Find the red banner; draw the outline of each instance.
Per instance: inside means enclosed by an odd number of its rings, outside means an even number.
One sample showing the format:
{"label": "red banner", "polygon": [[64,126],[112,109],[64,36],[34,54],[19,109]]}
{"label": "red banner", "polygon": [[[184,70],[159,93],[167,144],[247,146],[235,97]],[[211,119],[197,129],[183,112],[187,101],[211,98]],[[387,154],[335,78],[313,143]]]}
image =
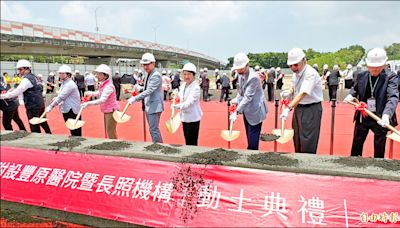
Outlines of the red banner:
{"label": "red banner", "polygon": [[306,227],[359,226],[377,226],[400,227],[399,209],[400,201],[400,182],[333,176],[324,176],[213,165],[194,165],[123,157],[109,156],[69,152],[61,152],[9,147],[1,147],[1,199],[121,221],[150,226],[240,226]]}

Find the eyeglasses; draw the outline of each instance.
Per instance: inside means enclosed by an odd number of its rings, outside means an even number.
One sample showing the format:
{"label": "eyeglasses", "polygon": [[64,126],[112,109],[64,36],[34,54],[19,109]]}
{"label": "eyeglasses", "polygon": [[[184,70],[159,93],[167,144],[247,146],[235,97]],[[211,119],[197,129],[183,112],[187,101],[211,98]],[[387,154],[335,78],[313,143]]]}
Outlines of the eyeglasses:
{"label": "eyeglasses", "polygon": [[298,67],[299,66],[299,62],[298,64],[294,64],[288,66],[291,68],[292,67]]}

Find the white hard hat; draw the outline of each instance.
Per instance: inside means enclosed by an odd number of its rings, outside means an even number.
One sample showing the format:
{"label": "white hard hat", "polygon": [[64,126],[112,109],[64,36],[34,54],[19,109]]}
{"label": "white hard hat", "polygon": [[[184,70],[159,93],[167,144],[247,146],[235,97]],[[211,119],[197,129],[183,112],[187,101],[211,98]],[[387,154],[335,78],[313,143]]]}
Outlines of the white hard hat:
{"label": "white hard hat", "polygon": [[339,66],[338,65],[334,65],[333,68],[333,70],[339,70]]}
{"label": "white hard hat", "polygon": [[166,70],[162,70],[162,74],[167,74]]}
{"label": "white hard hat", "polygon": [[318,64],[316,62],[314,65],[313,63],[313,67],[317,67],[318,69]]}
{"label": "white hard hat", "polygon": [[110,67],[104,64],[102,64],[98,66],[95,71],[96,72],[105,73],[103,74],[111,75],[111,71]]}
{"label": "white hard hat", "polygon": [[75,73],[80,73],[79,70],[75,70]]}
{"label": "white hard hat", "polygon": [[200,69],[200,72],[203,73],[205,71],[202,69]]}
{"label": "white hard hat", "polygon": [[115,71],[115,74],[119,74],[119,71]]}
{"label": "white hard hat", "polygon": [[54,72],[50,72],[49,74],[50,76],[54,76],[55,75]]}
{"label": "white hard hat", "polygon": [[263,73],[266,71],[263,67],[260,71]]}
{"label": "white hard hat", "polygon": [[177,70],[179,73],[183,71],[180,69]]}
{"label": "white hard hat", "polygon": [[136,68],[135,67],[134,72],[138,72],[138,69]]}
{"label": "white hard hat", "polygon": [[71,68],[67,65],[64,65],[60,66],[60,67],[58,71],[58,73],[68,73],[72,74],[72,72]]}
{"label": "white hard hat", "polygon": [[173,71],[169,70],[168,69],[167,74],[171,74],[172,72]]}
{"label": "white hard hat", "polygon": [[282,68],[278,67],[277,66],[276,71],[280,71],[281,69]]}
{"label": "white hard hat", "polygon": [[154,55],[151,53],[146,53],[144,54],[143,55],[141,61],[140,59],[140,64],[148,64],[153,62],[155,63],[156,61]]}
{"label": "white hard hat", "polygon": [[305,56],[305,55],[304,51],[300,48],[293,48],[288,52],[288,56],[287,65],[291,65],[299,63]]}
{"label": "white hard hat", "polygon": [[42,78],[43,76],[43,75],[39,73],[39,74],[36,75],[37,77]]}
{"label": "white hard hat", "polygon": [[139,68],[138,73],[142,73],[142,70],[140,69]]}
{"label": "white hard hat", "polygon": [[186,63],[183,68],[183,71],[189,71],[194,73],[195,75],[196,71],[196,66],[193,64],[189,62],[190,63]]}
{"label": "white hard hat", "polygon": [[223,76],[227,76],[227,73],[223,73]]}
{"label": "white hard hat", "polygon": [[219,69],[215,69],[216,74],[218,71],[219,73]]}
{"label": "white hard hat", "polygon": [[204,68],[204,71],[208,71],[208,68]]}
{"label": "white hard hat", "polygon": [[327,64],[324,64],[323,67],[324,70],[329,68]]}
{"label": "white hard hat", "polygon": [[352,67],[351,63],[350,65],[349,63],[347,66],[347,69],[351,69]]}
{"label": "white hard hat", "polygon": [[236,54],[234,57],[234,61],[233,65],[232,70],[236,70],[244,68],[248,63],[249,61],[249,59],[246,54],[241,52],[241,53]]}
{"label": "white hard hat", "polygon": [[260,66],[258,65],[256,65],[255,68],[256,71],[260,70]]}
{"label": "white hard hat", "polygon": [[361,64],[357,64],[357,68],[360,69],[362,68],[362,65]]}
{"label": "white hard hat", "polygon": [[368,52],[367,57],[365,61],[368,67],[375,67],[384,66],[388,58],[385,50],[381,48],[374,48]]}
{"label": "white hard hat", "polygon": [[17,69],[25,67],[26,68],[32,68],[32,65],[31,64],[28,60],[22,59],[18,61],[16,67]]}

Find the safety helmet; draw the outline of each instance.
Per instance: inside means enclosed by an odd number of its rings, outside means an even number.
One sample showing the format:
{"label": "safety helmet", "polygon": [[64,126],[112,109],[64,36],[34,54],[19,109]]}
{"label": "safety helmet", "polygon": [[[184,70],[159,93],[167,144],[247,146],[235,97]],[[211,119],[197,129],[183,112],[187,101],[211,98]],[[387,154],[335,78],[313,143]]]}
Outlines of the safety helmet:
{"label": "safety helmet", "polygon": [[352,69],[352,65],[350,64],[348,64],[347,67],[347,69]]}
{"label": "safety helmet", "polygon": [[28,60],[22,59],[18,61],[16,67],[17,69],[22,68],[32,68],[32,65],[31,64]]}
{"label": "safety helmet", "polygon": [[219,69],[215,69],[215,73],[218,73],[219,71]]}
{"label": "safety helmet", "polygon": [[141,61],[140,59],[140,64],[148,64],[154,62],[156,62],[154,55],[151,53],[147,53],[143,54]]}
{"label": "safety helmet", "polygon": [[183,68],[182,70],[185,71],[189,71],[194,73],[195,75],[196,71],[196,66],[193,64],[189,62],[190,63],[186,63]]}
{"label": "safety helmet", "polygon": [[102,64],[98,66],[95,71],[96,72],[105,73],[103,74],[111,75],[111,71],[110,67],[104,64]]}
{"label": "safety helmet", "polygon": [[233,65],[232,70],[236,70],[244,68],[248,63],[249,61],[249,59],[246,54],[241,52],[241,53],[236,54],[234,57],[234,61]]}
{"label": "safety helmet", "polygon": [[276,70],[277,71],[279,72],[281,69],[280,67],[277,67]]}
{"label": "safety helmet", "polygon": [[54,72],[51,72],[50,71],[49,76],[54,76],[55,75]]}
{"label": "safety helmet", "polygon": [[338,65],[334,65],[333,68],[333,70],[339,70],[339,66]]}
{"label": "safety helmet", "polygon": [[324,64],[323,67],[324,70],[328,69],[328,67],[329,69],[328,64]]}
{"label": "safety helmet", "polygon": [[254,69],[256,70],[254,71],[259,71],[260,70],[260,66],[258,65],[256,65]]}
{"label": "safety helmet", "polygon": [[304,51],[300,48],[293,48],[288,52],[288,56],[287,65],[291,65],[299,63],[305,56],[305,55]]}
{"label": "safety helmet", "polygon": [[381,48],[375,48],[371,50],[370,50],[367,55],[366,62],[367,66],[371,67],[375,67],[384,66],[388,58],[385,50]]}
{"label": "safety helmet", "polygon": [[166,70],[162,70],[162,74],[167,74]]}
{"label": "safety helmet", "polygon": [[71,70],[70,66],[66,65],[62,65],[62,67],[61,65],[58,71],[58,73],[68,73],[72,74],[72,70]]}

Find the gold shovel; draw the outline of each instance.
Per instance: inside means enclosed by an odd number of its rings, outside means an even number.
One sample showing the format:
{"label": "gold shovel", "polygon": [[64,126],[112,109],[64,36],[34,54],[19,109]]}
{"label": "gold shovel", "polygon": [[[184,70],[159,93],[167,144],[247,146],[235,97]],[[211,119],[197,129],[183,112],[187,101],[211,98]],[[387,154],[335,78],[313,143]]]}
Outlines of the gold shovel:
{"label": "gold shovel", "polygon": [[76,118],[74,119],[70,119],[72,118],[67,119],[66,124],[67,128],[71,130],[74,130],[82,127],[85,123],[85,121],[83,121],[79,120],[79,118],[83,109],[83,108],[82,106]]}
{"label": "gold shovel", "polygon": [[47,120],[46,118],[42,118],[45,116],[46,112],[45,110],[42,115],[39,117],[34,117],[31,119],[29,121],[30,124],[35,125],[48,121]]}
{"label": "gold shovel", "polygon": [[234,130],[232,130],[233,126],[233,122],[235,122],[232,120],[230,121],[229,130],[222,130],[220,136],[221,134],[221,137],[225,140],[229,142],[234,140],[238,138],[240,135],[240,131]]}
{"label": "gold shovel", "polygon": [[113,112],[113,116],[114,120],[118,123],[124,123],[130,120],[131,116],[125,114],[129,106],[129,104],[128,102],[122,112],[116,110]]}
{"label": "gold shovel", "polygon": [[[181,122],[180,115],[179,113],[175,114],[175,108],[172,109],[171,117],[170,119],[166,121],[166,127],[168,132],[172,134],[173,134],[177,131],[179,127]],[[173,101],[173,105],[175,105],[176,104],[176,100],[174,95]]]}
{"label": "gold shovel", "polygon": [[[272,134],[279,136],[279,137],[276,141],[279,143],[283,144],[286,143],[292,139],[294,135],[294,130],[292,129],[285,129],[285,120],[283,119],[281,119],[281,125],[282,123],[281,129],[273,129]],[[284,106],[286,105],[282,104],[282,110],[286,107]]]}
{"label": "gold shovel", "polygon": [[[384,127],[394,132],[386,136],[388,138],[393,140],[397,142],[400,142],[400,131],[399,131],[392,126],[386,123]],[[381,118],[380,118],[372,112],[365,108],[365,112],[372,118],[378,122],[379,121],[381,121]],[[356,102],[346,101],[349,103],[357,107],[359,106],[359,102],[355,97]]]}

